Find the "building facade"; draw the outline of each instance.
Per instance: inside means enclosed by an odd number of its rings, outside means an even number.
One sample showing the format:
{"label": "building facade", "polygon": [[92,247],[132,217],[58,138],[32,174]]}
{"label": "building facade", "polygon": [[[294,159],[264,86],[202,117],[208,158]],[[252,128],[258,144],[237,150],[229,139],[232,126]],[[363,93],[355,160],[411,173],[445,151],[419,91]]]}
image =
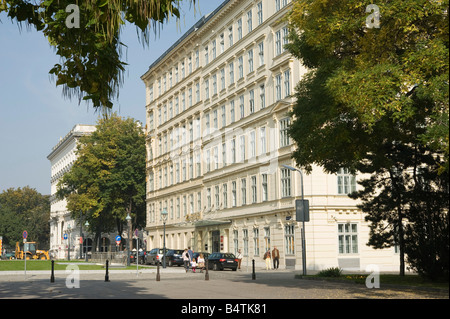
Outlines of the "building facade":
{"label": "building facade", "polygon": [[[70,170],[77,157],[76,153],[78,139],[84,135],[91,134],[97,128],[93,125],[86,125],[76,124],[72,130],[53,147],[51,152],[47,157],[51,164],[51,194],[50,201],[51,205],[50,220],[50,253],[54,258],[63,259],[67,259],[69,250],[71,259],[80,257],[80,241],[81,233],[79,220],[74,220],[66,207],[66,200],[59,200],[56,196],[58,182],[63,175]],[[92,241],[88,240],[84,242],[84,247],[92,245]],[[70,241],[70,250],[67,249]]]}
{"label": "building facade", "polygon": [[[291,156],[295,147],[287,132],[291,120],[289,114],[295,102],[294,88],[307,70],[286,49],[288,29],[283,19],[291,6],[288,0],[226,0],[212,13],[204,17],[156,61],[142,77],[146,87],[147,203],[147,249],[162,247],[165,239],[166,247],[181,249],[191,246],[195,251],[236,253],[239,248],[244,256],[243,265],[250,265],[253,258],[258,266],[264,266],[263,256],[265,251],[276,246],[281,252],[280,268],[302,269],[301,223],[295,220],[295,200],[301,198],[301,175],[282,165],[296,166]],[[397,270],[398,256],[394,249],[374,250],[367,246],[369,230],[362,213],[347,195],[357,187],[356,178],[343,168],[336,174],[325,174],[320,167],[315,167],[312,174],[303,176],[304,197],[310,202],[310,221],[305,223],[307,269],[318,270],[330,267],[364,271],[369,264],[377,264],[381,270]],[[162,212],[167,212],[167,220],[163,219]]]}

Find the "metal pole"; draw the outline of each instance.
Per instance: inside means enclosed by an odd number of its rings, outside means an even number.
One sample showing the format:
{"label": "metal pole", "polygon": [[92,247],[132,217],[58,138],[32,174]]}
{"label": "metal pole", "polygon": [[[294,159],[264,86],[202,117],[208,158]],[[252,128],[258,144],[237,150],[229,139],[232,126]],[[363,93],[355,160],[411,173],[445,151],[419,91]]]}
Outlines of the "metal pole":
{"label": "metal pole", "polygon": [[[301,234],[302,234],[301,238],[302,242],[302,262],[303,274],[305,277],[307,273],[306,266],[306,248],[305,229],[305,216],[303,216],[302,225],[302,230]],[[303,212],[305,215],[305,204],[304,197],[303,178],[303,174],[301,170],[297,169],[297,170],[300,174],[301,178],[301,192],[302,200]]]}
{"label": "metal pole", "polygon": [[205,275],[205,281],[209,281],[208,265],[208,258],[206,258],[205,261],[205,266],[206,270]]}
{"label": "metal pole", "polygon": [[160,281],[160,275],[159,268],[159,264],[160,263],[156,262],[157,266],[157,270],[156,281]]}
{"label": "metal pole", "polygon": [[256,260],[252,259],[252,280],[256,280],[255,267],[255,261]]}
{"label": "metal pole", "polygon": [[108,267],[109,262],[110,261],[106,260],[106,271],[105,278],[105,282],[109,282],[109,278]]}
{"label": "metal pole", "polygon": [[136,245],[136,266],[137,264],[136,269],[136,276],[138,276],[138,272],[139,258],[139,251],[138,246],[139,248],[138,243],[138,237],[136,237],[137,244]]}
{"label": "metal pole", "polygon": [[53,283],[54,283],[55,279],[54,276],[54,260],[52,260],[51,263],[51,275],[50,282]]}
{"label": "metal pole", "polygon": [[166,262],[165,255],[166,251],[165,244],[166,246],[165,235],[165,220],[163,223],[164,227],[163,228],[163,258],[162,256],[163,260],[163,267],[165,270],[166,266]]}

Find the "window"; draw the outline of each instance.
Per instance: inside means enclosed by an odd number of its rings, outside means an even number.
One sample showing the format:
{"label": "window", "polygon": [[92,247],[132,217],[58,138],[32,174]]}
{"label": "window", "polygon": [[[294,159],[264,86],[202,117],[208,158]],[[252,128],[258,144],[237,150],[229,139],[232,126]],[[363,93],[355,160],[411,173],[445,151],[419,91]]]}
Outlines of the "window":
{"label": "window", "polygon": [[231,101],[230,104],[230,123],[234,123],[235,121],[235,105],[234,101]]}
{"label": "window", "polygon": [[349,170],[346,168],[340,168],[337,174],[338,194],[349,194],[356,191],[356,176],[351,174]]}
{"label": "window", "polygon": [[235,142],[236,144],[234,137],[231,141],[231,163],[235,163],[236,161],[236,147]]}
{"label": "window", "polygon": [[185,63],[183,60],[181,63],[181,74],[183,80],[185,77]]}
{"label": "window", "polygon": [[219,186],[215,186],[215,207],[217,210],[220,206],[220,201]]}
{"label": "window", "polygon": [[207,207],[210,208],[211,208],[211,188],[207,188]]}
{"label": "window", "polygon": [[207,45],[204,50],[205,50],[204,54],[205,58],[205,65],[209,63],[209,49]]}
{"label": "window", "polygon": [[249,252],[248,237],[248,231],[247,229],[243,229],[243,245],[244,247],[243,256],[248,256]]}
{"label": "window", "polygon": [[245,154],[246,156],[245,151],[246,153],[245,146],[245,135],[241,135],[243,136],[240,136],[240,162],[244,162],[245,160]]}
{"label": "window", "polygon": [[245,114],[244,97],[244,95],[241,95],[240,98],[240,117],[241,119],[244,118]]}
{"label": "window", "polygon": [[260,130],[260,154],[263,155],[266,153],[266,132],[265,127],[261,127]]}
{"label": "window", "polygon": [[227,192],[227,184],[225,184],[227,183],[223,184],[223,208],[227,208],[228,195]]}
{"label": "window", "polygon": [[191,74],[192,72],[192,58],[191,54],[188,58],[188,74]]}
{"label": "window", "polygon": [[201,192],[197,192],[197,211],[201,211],[202,210],[201,203]]}
{"label": "window", "polygon": [[254,93],[254,90],[253,89],[249,91],[249,100],[250,114],[254,113],[255,111]]}
{"label": "window", "polygon": [[177,213],[177,218],[180,218],[180,198],[177,198],[177,206],[176,210],[177,208],[176,215]]}
{"label": "window", "polygon": [[275,10],[278,11],[281,9],[281,0],[275,0]]}
{"label": "window", "polygon": [[285,119],[280,120],[280,147],[282,147],[290,145],[290,138],[288,132],[289,127],[290,123],[290,119],[289,118],[285,118]]}
{"label": "window", "polygon": [[209,172],[211,168],[210,163],[211,161],[210,150],[207,150],[206,153],[206,172]]}
{"label": "window", "polygon": [[227,164],[226,146],[226,142],[222,143],[222,162],[224,168]]}
{"label": "window", "polygon": [[260,86],[260,108],[263,109],[265,108],[265,85],[263,84],[261,85]]}
{"label": "window", "polygon": [[243,35],[242,32],[242,18],[241,18],[237,21],[238,29],[238,40],[241,40]]}
{"label": "window", "polygon": [[252,176],[251,179],[252,196],[252,203],[256,203],[257,201],[257,191],[256,180],[256,176]]}
{"label": "window", "polygon": [[215,146],[213,150],[214,162],[214,169],[218,169],[219,167],[218,149],[218,146]]}
{"label": "window", "polygon": [[194,213],[194,196],[195,195],[191,194],[189,196],[189,204],[190,210],[189,212],[190,214]]}
{"label": "window", "polygon": [[265,227],[264,230],[264,251],[270,250],[271,249],[270,238],[270,229],[269,227]]}
{"label": "window", "polygon": [[188,100],[189,106],[190,108],[193,104],[192,95],[192,88],[189,88],[188,93]]}
{"label": "window", "polygon": [[226,85],[225,80],[225,70],[223,67],[220,71],[221,81],[221,90],[224,90]]}
{"label": "window", "polygon": [[263,11],[262,2],[259,2],[257,5],[257,11],[258,21],[258,25],[262,24],[263,22]]}
{"label": "window", "polygon": [[262,201],[267,201],[268,199],[268,181],[267,174],[262,174]]}
{"label": "window", "polygon": [[261,66],[265,64],[264,61],[264,42],[262,42],[258,44],[259,52],[259,66]]}
{"label": "window", "polygon": [[234,180],[232,183],[232,207],[236,207],[237,203],[236,193],[237,189],[236,190],[237,185],[236,187],[236,183]]}
{"label": "window", "polygon": [[249,34],[252,30],[252,10],[251,10],[247,12],[247,22],[248,32]]}
{"label": "window", "polygon": [[219,39],[220,37],[220,53],[223,53],[225,49],[224,37],[224,33],[221,33]]}
{"label": "window", "polygon": [[212,79],[213,93],[212,91],[213,96],[217,94],[217,74],[214,74],[212,78]]}
{"label": "window", "polygon": [[196,50],[195,55],[195,65],[196,69],[199,68],[199,50]]}
{"label": "window", "polygon": [[246,178],[242,178],[244,179],[241,179],[241,201],[242,205],[246,205]]}
{"label": "window", "polygon": [[281,30],[280,30],[276,32],[275,37],[276,38],[275,43],[275,54],[276,56],[281,54],[282,53],[281,42]]}
{"label": "window", "polygon": [[248,51],[248,64],[249,70],[248,72],[250,73],[254,71],[253,60],[253,49],[252,49]]}
{"label": "window", "polygon": [[185,194],[183,197],[183,216],[186,216],[187,214],[187,199]]}
{"label": "window", "polygon": [[338,224],[338,236],[339,254],[354,254],[358,253],[358,240],[357,223],[347,223],[345,224]]}
{"label": "window", "polygon": [[283,97],[288,97],[290,94],[290,70],[286,70],[284,73],[284,78],[285,96]]}
{"label": "window", "polygon": [[205,86],[205,99],[209,99],[209,80],[207,80],[209,79],[205,80],[204,84]]}
{"label": "window", "polygon": [[282,50],[283,52],[286,51],[286,47],[285,47],[289,42],[289,31],[287,26],[283,28],[283,46]]}
{"label": "window", "polygon": [[231,27],[233,26],[229,27],[228,31],[229,33],[229,47],[233,46],[233,27]]}
{"label": "window", "polygon": [[216,46],[216,42],[215,38],[212,42],[212,58],[213,60],[216,59],[217,53],[216,55],[217,50],[216,48],[217,44]]}
{"label": "window", "polygon": [[232,62],[230,63],[229,64],[229,74],[230,80],[229,78],[230,84],[230,85],[234,83],[234,63]]}
{"label": "window", "polygon": [[225,105],[222,105],[221,108],[221,113],[222,123],[222,127],[225,127],[226,125],[226,112]]}
{"label": "window", "polygon": [[282,197],[290,197],[291,195],[291,177],[290,170],[286,168],[282,168],[281,171],[281,193]]}
{"label": "window", "polygon": [[294,255],[295,251],[294,232],[294,225],[285,225],[285,249],[286,255]]}
{"label": "window", "polygon": [[243,67],[243,56],[240,56],[238,59],[238,79],[242,79],[244,74]]}
{"label": "window", "polygon": [[250,134],[249,139],[250,149],[250,153],[249,158],[254,158],[256,155],[256,135],[255,131],[251,131]]}
{"label": "window", "polygon": [[277,74],[275,80],[276,84],[275,85],[275,93],[276,101],[282,100],[281,99],[281,74]]}
{"label": "window", "polygon": [[260,251],[259,246],[259,228],[253,228],[253,232],[254,246],[254,254],[255,256],[259,256]]}
{"label": "window", "polygon": [[196,103],[200,102],[200,83],[197,83],[196,86]]}

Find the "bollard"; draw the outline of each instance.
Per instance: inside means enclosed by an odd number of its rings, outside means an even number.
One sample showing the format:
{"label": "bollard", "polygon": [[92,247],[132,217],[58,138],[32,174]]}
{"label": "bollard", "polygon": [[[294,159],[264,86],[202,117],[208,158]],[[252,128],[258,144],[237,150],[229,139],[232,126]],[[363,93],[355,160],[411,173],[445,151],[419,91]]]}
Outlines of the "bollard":
{"label": "bollard", "polygon": [[53,283],[55,282],[54,271],[54,260],[51,260],[51,275],[50,282]]}
{"label": "bollard", "polygon": [[256,260],[252,259],[252,280],[256,280],[255,267],[255,261]]}
{"label": "bollard", "polygon": [[208,265],[208,260],[206,257],[205,264],[205,269],[206,267],[205,276],[205,281],[208,281],[209,280]]}
{"label": "bollard", "polygon": [[159,264],[157,261],[157,270],[156,281],[160,281],[160,275],[159,268]]}
{"label": "bollard", "polygon": [[106,260],[106,271],[105,278],[105,282],[109,282],[109,277],[108,270],[109,260]]}

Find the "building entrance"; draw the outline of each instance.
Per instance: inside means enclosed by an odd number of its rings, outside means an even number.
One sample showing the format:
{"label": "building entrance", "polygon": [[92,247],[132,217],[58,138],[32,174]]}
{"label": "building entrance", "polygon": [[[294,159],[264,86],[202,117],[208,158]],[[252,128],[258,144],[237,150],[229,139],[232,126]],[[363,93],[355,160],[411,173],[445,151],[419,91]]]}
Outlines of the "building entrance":
{"label": "building entrance", "polygon": [[220,231],[212,231],[212,252],[219,252],[220,250]]}

